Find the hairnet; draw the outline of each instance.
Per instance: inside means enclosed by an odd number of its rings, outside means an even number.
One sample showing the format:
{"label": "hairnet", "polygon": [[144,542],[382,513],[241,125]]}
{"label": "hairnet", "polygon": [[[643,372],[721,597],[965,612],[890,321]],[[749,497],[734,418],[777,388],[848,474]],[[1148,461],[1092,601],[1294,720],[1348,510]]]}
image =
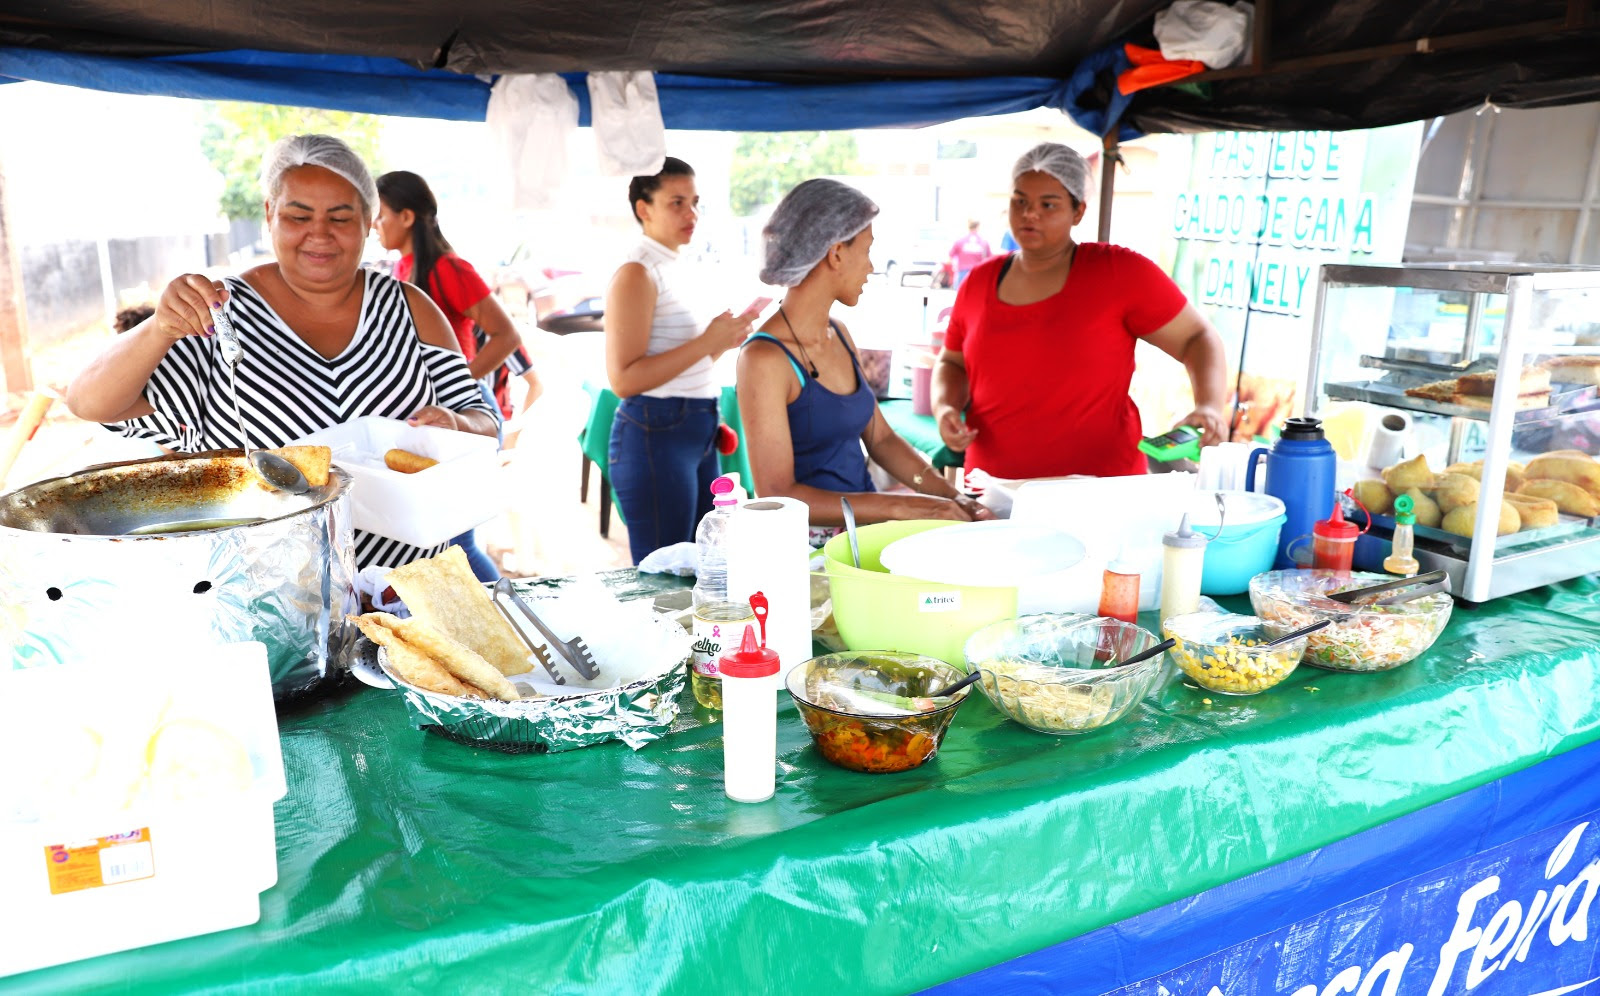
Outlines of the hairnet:
{"label": "hairnet", "polygon": [[363,216],[370,222],[374,215],[378,194],[376,185],[367,167],[359,155],[344,142],[332,136],[309,134],[289,136],[277,141],[263,158],[262,182],[268,200],[275,202],[282,191],[283,176],[286,172],[297,167],[312,165],[329,170],[352,184],[362,201]]}
{"label": "hairnet", "polygon": [[878,206],[861,192],[843,183],[829,179],[812,179],[799,184],[787,194],[774,210],[763,232],[765,243],[764,263],[759,278],[765,284],[787,287],[797,286],[825,256],[832,245],[850,240],[868,227],[879,212]]}
{"label": "hairnet", "polygon": [[1016,162],[1012,171],[1013,182],[1024,173],[1032,171],[1042,172],[1057,179],[1079,204],[1085,203],[1088,183],[1088,166],[1083,157],[1070,147],[1057,143],[1040,143],[1022,155]]}

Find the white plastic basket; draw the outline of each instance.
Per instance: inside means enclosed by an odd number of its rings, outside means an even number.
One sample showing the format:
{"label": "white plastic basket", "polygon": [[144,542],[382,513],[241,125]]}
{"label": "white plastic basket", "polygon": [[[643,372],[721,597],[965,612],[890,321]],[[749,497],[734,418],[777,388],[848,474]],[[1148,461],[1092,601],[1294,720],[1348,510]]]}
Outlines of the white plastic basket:
{"label": "white plastic basket", "polygon": [[[352,522],[356,528],[426,549],[441,544],[497,515],[506,505],[504,477],[495,438],[434,427],[416,427],[399,420],[366,416],[316,432],[295,442],[299,445],[323,445],[331,448],[333,462],[350,473],[355,482],[351,492]],[[384,464],[384,454],[395,447],[440,461],[434,466],[411,475],[391,470]]]}

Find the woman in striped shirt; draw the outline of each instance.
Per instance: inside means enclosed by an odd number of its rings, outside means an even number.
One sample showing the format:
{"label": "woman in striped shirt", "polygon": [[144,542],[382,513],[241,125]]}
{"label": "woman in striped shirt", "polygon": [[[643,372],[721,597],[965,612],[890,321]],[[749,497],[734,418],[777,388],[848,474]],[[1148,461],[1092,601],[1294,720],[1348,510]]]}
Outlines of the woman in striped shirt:
{"label": "woman in striped shirt", "polygon": [[[154,315],[115,342],[71,383],[68,404],[75,415],[183,451],[241,447],[240,417],[253,446],[271,448],[361,416],[374,415],[493,436],[499,419],[482,397],[443,314],[422,290],[360,266],[362,251],[377,203],[376,186],[361,159],[344,143],[328,136],[304,135],[282,139],[265,158],[265,211],[276,260],[220,282],[193,273],[180,276],[165,288]],[[377,535],[356,531],[356,566],[397,566],[433,553]],[[211,306],[226,301],[245,353],[238,367],[238,414],[212,322]]]}
{"label": "woman in striped shirt", "polygon": [[674,289],[673,276],[679,249],[694,236],[699,202],[692,169],[681,160],[667,156],[660,174],[632,178],[629,202],[644,236],[612,278],[605,305],[606,359],[610,387],[621,398],[609,440],[609,477],[628,528],[631,555],[636,564],[654,549],[693,539],[697,523],[711,508],[710,484],[717,474],[716,438],[720,389],[711,372],[715,358],[744,341],[755,315],[723,312],[703,327]]}

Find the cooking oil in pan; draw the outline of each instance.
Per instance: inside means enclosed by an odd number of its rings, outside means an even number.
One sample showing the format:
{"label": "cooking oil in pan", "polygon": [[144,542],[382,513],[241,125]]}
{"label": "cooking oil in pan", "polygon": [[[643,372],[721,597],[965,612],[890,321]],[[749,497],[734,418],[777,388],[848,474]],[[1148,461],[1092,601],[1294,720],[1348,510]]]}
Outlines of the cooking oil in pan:
{"label": "cooking oil in pan", "polygon": [[218,529],[250,524],[264,521],[264,517],[249,517],[192,519],[150,524],[130,530],[126,535],[156,535]]}

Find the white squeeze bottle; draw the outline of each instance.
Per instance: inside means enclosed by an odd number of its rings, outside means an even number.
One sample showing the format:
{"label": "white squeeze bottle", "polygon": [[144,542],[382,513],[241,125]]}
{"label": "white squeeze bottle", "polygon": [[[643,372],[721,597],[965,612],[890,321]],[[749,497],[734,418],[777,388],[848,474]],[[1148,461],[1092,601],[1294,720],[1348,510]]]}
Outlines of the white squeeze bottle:
{"label": "white squeeze bottle", "polygon": [[759,645],[753,626],[745,625],[739,652],[726,654],[720,660],[725,791],[730,799],[740,802],[760,802],[772,797],[775,791],[777,686],[771,679],[781,669],[778,653]]}
{"label": "white squeeze bottle", "polygon": [[1166,533],[1163,537],[1162,575],[1159,617],[1162,623],[1171,616],[1194,612],[1198,609],[1203,570],[1206,537],[1191,530],[1189,526],[1189,515],[1185,513],[1176,532]]}
{"label": "white squeeze bottle", "polygon": [[745,496],[737,481],[737,475],[723,475],[712,481],[713,509],[701,520],[696,533],[698,563],[693,591],[693,639],[691,670],[691,685],[696,700],[703,708],[722,709],[718,667],[724,649],[733,647],[744,624],[755,621],[749,603],[729,599],[727,588],[727,527],[736,506]]}

